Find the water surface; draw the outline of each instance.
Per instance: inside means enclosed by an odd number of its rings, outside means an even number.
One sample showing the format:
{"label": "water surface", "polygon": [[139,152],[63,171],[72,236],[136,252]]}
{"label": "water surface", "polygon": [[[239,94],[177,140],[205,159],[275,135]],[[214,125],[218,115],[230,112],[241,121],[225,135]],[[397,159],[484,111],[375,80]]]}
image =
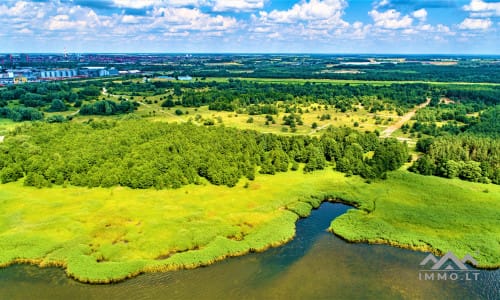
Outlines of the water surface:
{"label": "water surface", "polygon": [[409,299],[500,299],[500,270],[492,271],[480,271],[479,280],[466,282],[450,281],[423,281],[418,278],[420,261],[428,254],[382,245],[352,244],[345,242],[326,231],[331,221],[336,217],[346,212],[351,207],[340,204],[323,203],[321,208],[312,212],[311,216],[298,222],[296,238],[286,245],[263,252],[225,260],[208,267],[174,272],[145,274],[118,284],[106,285],[92,285],[82,284],[67,278],[60,268],[48,268],[42,269],[34,266],[18,265],[0,270],[0,299],[205,299]]}

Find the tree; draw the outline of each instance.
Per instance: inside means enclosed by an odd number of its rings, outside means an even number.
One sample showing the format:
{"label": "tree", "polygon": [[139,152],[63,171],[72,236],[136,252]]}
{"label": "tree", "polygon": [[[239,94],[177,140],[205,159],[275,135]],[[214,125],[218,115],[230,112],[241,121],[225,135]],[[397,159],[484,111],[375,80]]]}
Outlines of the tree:
{"label": "tree", "polygon": [[48,109],[49,112],[62,112],[67,110],[67,108],[63,101],[62,101],[59,99],[54,99],[51,103],[50,107]]}
{"label": "tree", "polygon": [[478,162],[472,161],[468,161],[466,162],[462,162],[460,167],[459,176],[462,179],[475,182],[478,182],[482,176],[481,173],[480,163]]}
{"label": "tree", "polygon": [[308,155],[307,162],[304,168],[304,172],[309,172],[315,170],[320,170],[325,168],[326,166],[326,160],[324,156],[323,151],[318,147],[312,144],[311,144],[307,146],[307,151]]}
{"label": "tree", "polygon": [[415,162],[410,169],[411,170],[417,173],[424,175],[433,175],[436,167],[433,160],[430,159],[428,155],[424,155]]}
{"label": "tree", "polygon": [[8,166],[1,169],[0,174],[0,182],[4,184],[7,183],[16,181],[24,176],[22,169],[19,165],[15,164],[14,165]]}

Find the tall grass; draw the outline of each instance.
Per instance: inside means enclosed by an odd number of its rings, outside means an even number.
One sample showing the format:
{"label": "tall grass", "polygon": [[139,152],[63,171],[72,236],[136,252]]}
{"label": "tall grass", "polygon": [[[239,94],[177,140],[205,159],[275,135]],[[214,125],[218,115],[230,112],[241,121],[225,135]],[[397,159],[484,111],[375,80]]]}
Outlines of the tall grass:
{"label": "tall grass", "polygon": [[348,240],[391,244],[423,250],[432,250],[439,253],[451,250],[460,256],[470,252],[484,268],[499,266],[500,208],[500,187],[417,175],[402,171],[391,174],[387,180],[368,184],[358,177],[347,177],[330,169],[306,174],[299,172],[280,173],[272,176],[258,175],[254,182],[242,182],[234,188],[209,185],[186,186],[176,190],[133,190],[121,187],[107,189],[99,188],[56,187],[49,189],[26,188],[19,182],[2,185],[0,192],[0,266],[16,263],[32,263],[42,266],[60,266],[65,268],[68,275],[83,282],[104,283],[121,280],[143,272],[172,270],[207,265],[225,258],[280,245],[294,238],[296,220],[307,215],[324,200],[347,202],[357,207],[333,221],[331,228],[337,234]]}
{"label": "tall grass", "polygon": [[[374,183],[365,189],[357,190],[355,197],[362,199],[371,199],[374,207],[364,210],[351,210],[333,221],[330,228],[333,232],[349,241],[360,242],[380,243],[424,251],[431,251],[441,256],[451,250],[460,258],[470,253],[478,262],[478,267],[491,268],[500,267],[500,188],[491,185],[472,184],[464,181],[421,176],[405,172],[397,172],[390,175],[387,181]],[[483,193],[485,189],[494,189],[494,193]]]}

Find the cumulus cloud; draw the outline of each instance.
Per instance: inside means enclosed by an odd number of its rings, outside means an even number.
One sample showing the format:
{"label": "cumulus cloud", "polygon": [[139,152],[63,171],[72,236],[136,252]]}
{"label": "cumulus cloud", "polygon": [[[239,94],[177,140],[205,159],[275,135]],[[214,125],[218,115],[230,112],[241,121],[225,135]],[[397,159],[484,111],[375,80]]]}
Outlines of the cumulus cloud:
{"label": "cumulus cloud", "polygon": [[155,6],[173,7],[190,6],[199,6],[207,4],[207,0],[112,0],[114,6],[121,8],[141,9],[148,8]]}
{"label": "cumulus cloud", "polygon": [[265,0],[215,0],[212,7],[213,11],[219,12],[226,11],[249,11],[259,9],[263,9]]}
{"label": "cumulus cloud", "polygon": [[390,1],[388,0],[380,0],[382,1],[375,2],[373,5],[375,9],[383,8],[388,6],[390,5]]}
{"label": "cumulus cloud", "polygon": [[269,13],[265,12],[260,12],[261,18],[263,20],[278,23],[291,23],[303,21],[322,20],[327,20],[341,22],[341,17],[345,8],[347,7],[347,2],[343,0],[311,0],[309,1],[303,1],[294,5],[290,10],[273,10]]}
{"label": "cumulus cloud", "polygon": [[470,4],[463,6],[463,10],[471,12],[471,16],[482,17],[500,16],[500,2],[487,2],[480,0],[471,0]]}
{"label": "cumulus cloud", "polygon": [[143,0],[139,1],[135,0],[113,0],[113,4],[119,7],[138,9],[139,9],[152,6],[154,5],[158,5],[163,3],[166,1],[160,0]]}
{"label": "cumulus cloud", "polygon": [[425,21],[427,17],[427,10],[423,8],[418,10],[417,10],[412,13],[412,16],[421,21]]}
{"label": "cumulus cloud", "polygon": [[384,12],[380,12],[374,9],[369,12],[369,15],[374,19],[375,26],[387,29],[405,29],[411,27],[413,20],[414,19],[407,15],[401,17],[401,13],[393,9],[388,10]]}
{"label": "cumulus cloud", "polygon": [[33,17],[36,13],[35,11],[38,6],[35,4],[29,2],[23,1],[17,1],[13,6],[9,6],[4,4],[0,6],[0,16],[19,18],[25,16],[29,17]]}
{"label": "cumulus cloud", "polygon": [[253,33],[269,38],[274,37],[283,40],[297,41],[301,40],[305,41],[320,38],[325,41],[343,34],[349,29],[350,24],[342,19],[347,2],[343,0],[314,0],[306,1],[304,0],[293,5],[290,9],[284,10],[275,9],[269,12],[265,11],[260,11],[258,16],[252,15],[248,30]]}
{"label": "cumulus cloud", "polygon": [[491,27],[493,23],[490,19],[481,19],[467,18],[462,22],[460,23],[458,27],[463,30],[485,30]]}
{"label": "cumulus cloud", "polygon": [[164,26],[171,29],[180,30],[214,31],[228,30],[236,28],[239,22],[233,17],[228,17],[219,15],[213,16],[209,14],[205,13],[198,9],[180,8],[166,7],[168,8],[155,8],[152,14],[154,20],[150,27],[156,27],[156,28]]}
{"label": "cumulus cloud", "polygon": [[101,21],[100,17],[91,9],[78,6],[70,7],[66,6],[62,6],[57,8],[57,15],[50,17],[48,22],[46,26],[48,30],[78,31],[82,31],[100,26],[106,26]]}

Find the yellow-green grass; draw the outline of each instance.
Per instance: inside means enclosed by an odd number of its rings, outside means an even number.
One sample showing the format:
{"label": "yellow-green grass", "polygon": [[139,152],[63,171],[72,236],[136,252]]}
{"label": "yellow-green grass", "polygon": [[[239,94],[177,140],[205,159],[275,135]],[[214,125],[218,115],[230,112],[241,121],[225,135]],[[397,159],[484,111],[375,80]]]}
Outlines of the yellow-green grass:
{"label": "yellow-green grass", "polygon": [[16,124],[15,122],[9,119],[1,119],[0,117],[0,136],[2,135],[6,135],[8,132],[14,128],[15,128]]}
{"label": "yellow-green grass", "polygon": [[324,200],[342,201],[358,207],[332,222],[333,231],[347,240],[390,244],[438,253],[453,251],[459,256],[469,252],[477,259],[482,267],[498,267],[500,263],[500,200],[500,187],[418,175],[400,171],[391,174],[387,180],[368,184],[358,177],[347,177],[330,169],[306,174],[300,171],[258,176],[254,182],[242,181],[234,188],[209,185],[187,186],[174,190],[133,190],[121,187],[88,189],[75,187],[43,189],[25,187],[19,182],[0,186],[0,266],[6,266],[12,263],[32,263],[42,266],[63,266],[69,276],[84,282],[103,283],[121,280],[145,272],[173,270],[207,265],[224,258],[283,244],[294,237],[295,223],[299,216],[306,216]]}
{"label": "yellow-green grass", "polygon": [[349,241],[389,244],[400,247],[424,251],[430,251],[440,256],[452,250],[459,258],[469,254],[478,260],[478,267],[487,268],[500,268],[500,187],[496,185],[487,185],[433,177],[420,176],[412,173],[400,171],[392,173],[386,181],[375,182],[367,187],[358,187],[340,194],[342,198],[357,201],[361,199],[372,203],[368,210],[351,210],[333,221],[330,228],[333,232]]}
{"label": "yellow-green grass", "polygon": [[[301,201],[312,202],[316,207],[321,201],[310,197],[332,189],[332,182],[342,183],[348,180],[341,174],[330,170],[306,175],[299,171],[273,176],[261,175],[246,187],[243,180],[234,188],[209,185],[189,186],[174,190],[135,190],[119,187],[108,189],[97,188],[93,189],[70,187],[65,188],[37,189],[25,187],[21,183],[3,184],[0,193],[0,211],[3,217],[0,221],[0,265],[7,265],[14,262],[30,262],[43,266],[56,265],[65,267],[68,275],[85,282],[109,282],[123,279],[142,272],[194,267],[209,264],[228,256],[240,255],[252,251],[259,251],[286,242],[294,236],[294,225],[299,216],[285,208]],[[311,210],[311,204],[305,208]]]}
{"label": "yellow-green grass", "polygon": [[[276,124],[270,123],[266,125],[266,115],[249,115],[245,113],[240,113],[221,111],[210,111],[207,106],[196,108],[173,107],[169,110],[161,107],[157,104],[146,104],[139,107],[138,114],[145,117],[150,117],[156,121],[171,122],[192,122],[196,124],[202,125],[205,120],[213,120],[216,125],[222,125],[242,129],[250,129],[265,133],[286,134],[309,134],[316,135],[321,133],[321,130],[329,126],[345,126],[354,128],[363,131],[372,131],[376,130],[383,131],[388,125],[383,123],[379,125],[375,124],[374,114],[370,113],[363,108],[359,108],[356,112],[339,112],[330,106],[328,109],[324,109],[324,105],[319,105],[315,104],[298,106],[305,112],[301,116],[304,125],[298,125],[293,133],[289,127],[283,125],[283,117],[288,114],[281,110],[278,115],[273,115]],[[394,119],[389,124],[397,121],[399,117],[393,112],[384,111],[379,113],[382,120]],[[179,116],[174,113],[177,109],[189,113]],[[321,116],[327,114],[331,115],[331,119],[321,120]],[[312,129],[313,122],[317,124],[317,129]],[[359,123],[359,127],[353,127],[355,122]],[[248,123],[249,118],[253,119],[253,123]],[[287,132],[283,132],[283,128],[286,128]],[[316,106],[316,110],[312,109]]]}

